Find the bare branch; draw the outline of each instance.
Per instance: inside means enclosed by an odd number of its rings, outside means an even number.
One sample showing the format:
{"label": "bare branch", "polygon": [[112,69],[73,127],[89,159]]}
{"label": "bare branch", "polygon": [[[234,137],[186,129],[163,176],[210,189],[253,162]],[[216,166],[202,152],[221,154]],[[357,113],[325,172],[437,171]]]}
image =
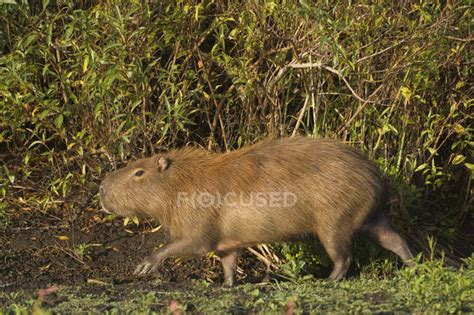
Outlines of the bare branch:
{"label": "bare branch", "polygon": [[288,67],[299,69],[308,68],[314,68],[314,67],[327,70],[328,71],[335,74],[340,77],[351,92],[354,97],[360,101],[364,103],[373,103],[375,102],[365,100],[356,93],[347,80],[339,71],[335,69],[328,66],[323,65],[320,63],[305,63],[299,64],[293,63],[295,64],[289,64]]}

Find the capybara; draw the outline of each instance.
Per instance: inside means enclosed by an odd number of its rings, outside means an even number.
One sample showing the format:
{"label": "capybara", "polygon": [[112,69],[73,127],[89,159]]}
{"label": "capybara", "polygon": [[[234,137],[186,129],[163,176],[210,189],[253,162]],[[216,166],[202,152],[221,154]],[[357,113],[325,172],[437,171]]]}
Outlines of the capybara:
{"label": "capybara", "polygon": [[155,271],[162,261],[168,257],[203,255],[213,250],[221,259],[224,272],[224,285],[233,286],[238,250],[256,243],[281,242],[313,236],[318,237],[334,264],[329,279],[340,279],[345,276],[351,261],[351,242],[355,233],[364,232],[383,247],[397,254],[405,263],[413,257],[405,241],[390,225],[384,211],[387,201],[387,188],[378,168],[357,149],[334,140],[297,137],[265,141],[223,154],[209,153],[204,150],[188,147],[134,161],[107,176],[100,185],[100,200],[104,210],[123,216],[143,216],[155,218],[169,231],[171,242],[146,258],[135,270],[135,274],[142,275]]}

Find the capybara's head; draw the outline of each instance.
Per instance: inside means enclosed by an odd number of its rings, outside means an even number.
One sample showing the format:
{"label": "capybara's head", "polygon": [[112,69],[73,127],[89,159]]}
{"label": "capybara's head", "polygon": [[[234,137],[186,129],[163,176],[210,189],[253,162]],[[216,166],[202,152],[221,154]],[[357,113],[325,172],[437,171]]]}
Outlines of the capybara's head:
{"label": "capybara's head", "polygon": [[100,185],[100,202],[103,209],[107,212],[114,213],[121,216],[132,216],[142,214],[149,215],[150,211],[159,210],[150,208],[157,207],[163,199],[165,192],[160,189],[166,181],[167,173],[171,163],[169,159],[163,156],[154,156],[149,158],[137,160],[129,163],[127,166],[107,175]]}

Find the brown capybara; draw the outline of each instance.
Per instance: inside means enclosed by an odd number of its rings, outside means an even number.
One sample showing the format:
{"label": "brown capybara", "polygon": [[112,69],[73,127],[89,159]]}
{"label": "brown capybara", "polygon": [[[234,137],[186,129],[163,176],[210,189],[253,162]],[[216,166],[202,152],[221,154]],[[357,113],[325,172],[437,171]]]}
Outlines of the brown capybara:
{"label": "brown capybara", "polygon": [[124,216],[145,216],[157,219],[170,232],[171,242],[146,258],[135,270],[135,274],[142,275],[155,271],[162,261],[168,257],[203,255],[213,250],[221,257],[224,273],[224,285],[233,286],[238,249],[258,243],[288,241],[308,236],[317,236],[334,264],[330,279],[342,279],[346,273],[351,261],[351,242],[355,233],[364,232],[383,247],[397,254],[405,263],[413,257],[405,241],[390,225],[383,211],[386,206],[387,189],[377,167],[358,150],[334,140],[299,137],[265,141],[223,154],[209,153],[201,149],[185,148],[135,161],[107,176],[100,185],[100,200],[104,210]]}

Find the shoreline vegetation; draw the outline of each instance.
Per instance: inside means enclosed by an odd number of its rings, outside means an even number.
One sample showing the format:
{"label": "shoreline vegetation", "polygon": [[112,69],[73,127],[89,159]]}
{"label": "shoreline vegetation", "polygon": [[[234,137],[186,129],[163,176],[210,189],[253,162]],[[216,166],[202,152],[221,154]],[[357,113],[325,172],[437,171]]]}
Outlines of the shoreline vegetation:
{"label": "shoreline vegetation", "polygon": [[[267,1],[207,2],[181,1],[31,1],[0,1],[0,309],[20,313],[33,309],[61,311],[69,298],[71,309],[125,310],[132,305],[159,311],[218,312],[314,311],[455,313],[473,312],[472,255],[474,248],[474,209],[472,201],[473,148],[472,131],[473,96],[472,7],[470,1],[401,1],[355,2]],[[348,280],[306,282],[306,277],[325,278],[331,263],[321,248],[308,243],[262,245],[249,249],[239,262],[238,287],[227,291],[213,286],[220,281],[216,257],[168,262],[160,271],[160,279],[135,279],[128,275],[143,253],[164,242],[166,236],[159,223],[135,218],[119,219],[99,212],[98,186],[106,173],[124,165],[127,161],[190,144],[218,152],[233,150],[265,138],[301,135],[336,138],[365,152],[389,179],[393,194],[388,215],[415,252],[420,254],[420,265],[398,269],[396,258],[358,239],[355,243],[355,266]],[[272,285],[256,286],[265,270],[271,272]],[[134,290],[133,302],[127,307],[120,288]],[[94,293],[103,302],[89,300]]]}

